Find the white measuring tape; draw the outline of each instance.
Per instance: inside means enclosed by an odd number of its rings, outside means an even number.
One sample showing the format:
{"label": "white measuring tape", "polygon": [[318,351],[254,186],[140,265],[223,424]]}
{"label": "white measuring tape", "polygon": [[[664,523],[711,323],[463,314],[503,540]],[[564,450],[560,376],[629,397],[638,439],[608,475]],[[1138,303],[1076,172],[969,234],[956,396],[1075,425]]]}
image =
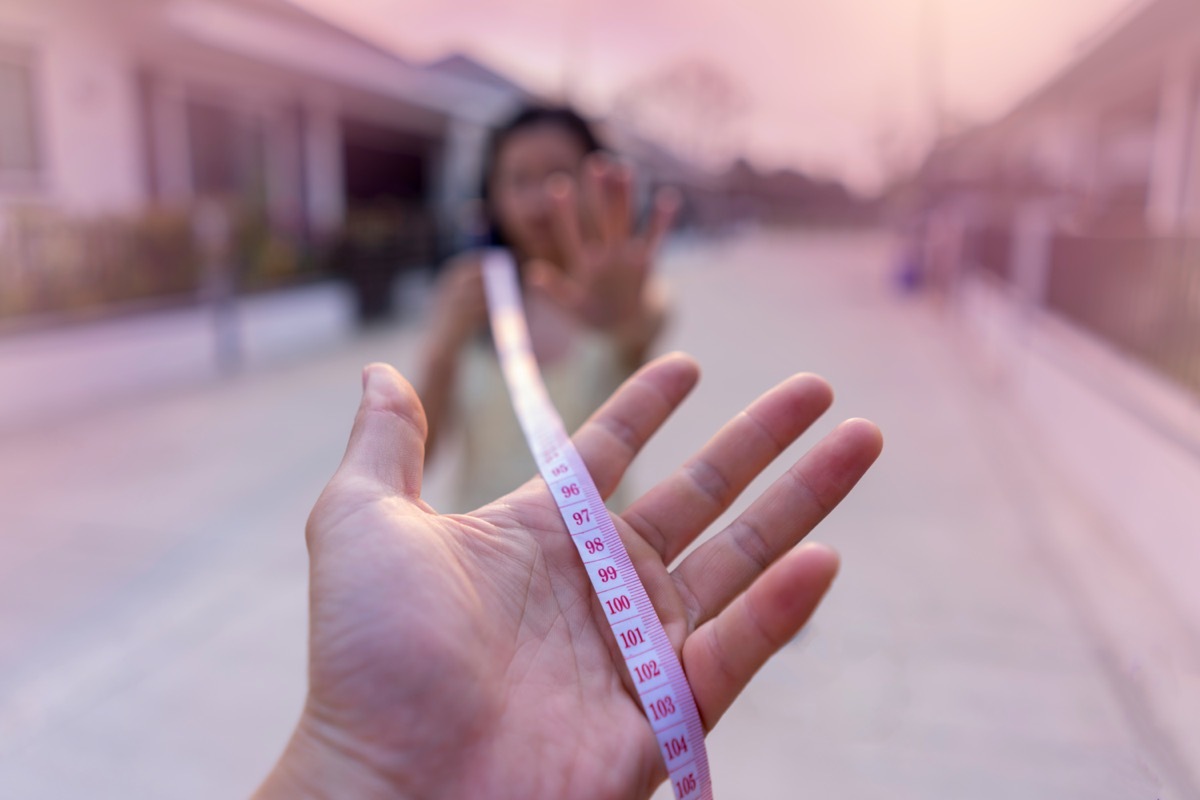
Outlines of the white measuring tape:
{"label": "white measuring tape", "polygon": [[540,472],[548,486],[576,546],[613,633],[644,710],[657,739],[677,799],[713,798],[702,722],[684,671],[609,515],[608,510],[545,389],[532,349],[513,258],[506,250],[493,249],[483,256],[483,274],[492,332],[504,377],[519,421]]}

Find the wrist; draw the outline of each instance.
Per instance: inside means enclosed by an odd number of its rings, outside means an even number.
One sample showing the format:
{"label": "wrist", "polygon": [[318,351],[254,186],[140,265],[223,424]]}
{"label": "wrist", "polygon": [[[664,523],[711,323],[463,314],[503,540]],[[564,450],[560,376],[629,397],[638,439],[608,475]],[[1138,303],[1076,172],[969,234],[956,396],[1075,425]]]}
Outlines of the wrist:
{"label": "wrist", "polygon": [[643,343],[654,337],[658,328],[658,319],[647,310],[642,310],[618,321],[610,330],[610,335],[618,342],[633,344]]}
{"label": "wrist", "polygon": [[371,766],[366,758],[359,755],[335,733],[304,713],[284,752],[255,794],[252,800],[392,800],[406,795]]}
{"label": "wrist", "polygon": [[636,311],[620,321],[610,329],[611,338],[624,350],[643,350],[648,348],[661,332],[665,319],[665,306],[658,298],[652,295],[645,298]]}

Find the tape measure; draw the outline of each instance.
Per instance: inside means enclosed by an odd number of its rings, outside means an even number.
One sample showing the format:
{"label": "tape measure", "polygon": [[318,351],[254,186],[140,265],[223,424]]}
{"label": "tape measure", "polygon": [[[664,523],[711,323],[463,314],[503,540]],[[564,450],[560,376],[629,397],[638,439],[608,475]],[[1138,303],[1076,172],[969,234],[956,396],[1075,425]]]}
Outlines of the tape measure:
{"label": "tape measure", "polygon": [[490,249],[483,257],[483,276],[492,332],[500,363],[517,416],[530,449],[575,544],[622,655],[644,711],[658,741],[674,793],[679,800],[712,799],[712,791],[702,723],[685,673],[610,517],[608,510],[546,391],[531,345],[513,258],[505,249]]}

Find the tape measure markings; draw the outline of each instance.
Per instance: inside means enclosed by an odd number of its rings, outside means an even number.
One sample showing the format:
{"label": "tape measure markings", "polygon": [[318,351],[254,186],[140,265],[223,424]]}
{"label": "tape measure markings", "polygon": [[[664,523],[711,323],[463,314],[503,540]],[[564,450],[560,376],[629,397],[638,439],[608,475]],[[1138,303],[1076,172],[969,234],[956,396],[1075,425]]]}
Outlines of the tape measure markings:
{"label": "tape measure markings", "polygon": [[547,393],[531,347],[513,261],[508,251],[493,249],[484,255],[483,274],[492,332],[505,381],[526,440],[576,548],[614,636],[662,754],[672,788],[678,800],[712,800],[712,791],[702,723],[683,668],[633,565],[599,493]]}

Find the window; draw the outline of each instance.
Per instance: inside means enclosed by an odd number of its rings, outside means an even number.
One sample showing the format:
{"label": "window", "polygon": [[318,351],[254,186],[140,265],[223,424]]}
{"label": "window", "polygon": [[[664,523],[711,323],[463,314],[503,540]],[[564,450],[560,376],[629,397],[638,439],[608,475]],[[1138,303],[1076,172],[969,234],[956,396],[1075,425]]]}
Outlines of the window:
{"label": "window", "polygon": [[37,172],[41,166],[36,127],[32,59],[29,51],[21,48],[0,44],[0,174],[22,173],[27,174]]}

